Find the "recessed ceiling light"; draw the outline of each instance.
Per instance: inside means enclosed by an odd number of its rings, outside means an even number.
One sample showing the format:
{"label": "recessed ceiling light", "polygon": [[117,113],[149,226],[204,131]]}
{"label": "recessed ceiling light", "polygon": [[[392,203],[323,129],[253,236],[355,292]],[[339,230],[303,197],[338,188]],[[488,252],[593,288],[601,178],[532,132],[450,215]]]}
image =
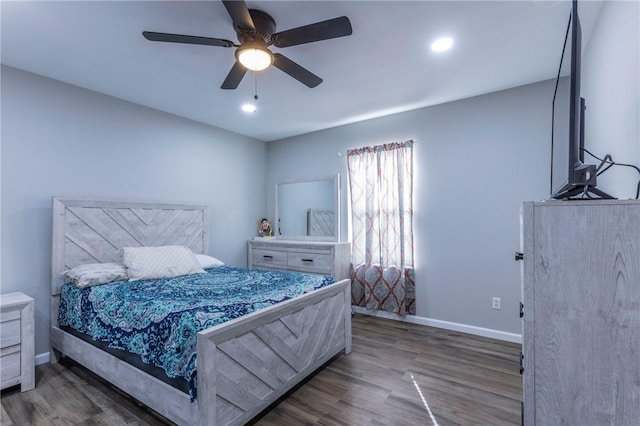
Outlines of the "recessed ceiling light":
{"label": "recessed ceiling light", "polygon": [[253,104],[243,104],[242,107],[241,107],[244,112],[255,112],[256,110],[256,106]]}
{"label": "recessed ceiling light", "polygon": [[440,52],[448,50],[453,44],[453,40],[450,38],[446,37],[435,40],[431,45],[431,49],[435,52]]}

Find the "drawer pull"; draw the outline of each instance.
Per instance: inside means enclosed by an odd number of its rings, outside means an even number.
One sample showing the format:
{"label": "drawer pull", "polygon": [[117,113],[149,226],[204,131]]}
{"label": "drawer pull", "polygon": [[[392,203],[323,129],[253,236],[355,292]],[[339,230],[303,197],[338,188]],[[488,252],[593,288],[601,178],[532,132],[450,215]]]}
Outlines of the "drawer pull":
{"label": "drawer pull", "polygon": [[263,255],[263,259],[269,260],[273,260],[273,256],[271,255]]}
{"label": "drawer pull", "polygon": [[313,263],[314,260],[312,259],[301,259],[302,262],[309,262]]}

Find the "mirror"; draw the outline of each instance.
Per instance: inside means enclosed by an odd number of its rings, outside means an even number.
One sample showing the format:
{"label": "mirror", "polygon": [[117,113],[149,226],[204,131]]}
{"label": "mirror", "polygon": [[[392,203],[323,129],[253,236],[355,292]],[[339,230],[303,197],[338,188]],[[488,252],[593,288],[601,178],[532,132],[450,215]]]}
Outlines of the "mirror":
{"label": "mirror", "polygon": [[289,239],[301,239],[327,241],[339,241],[339,222],[340,218],[339,199],[339,175],[334,176],[281,181],[276,183],[275,194],[275,234],[278,238]]}

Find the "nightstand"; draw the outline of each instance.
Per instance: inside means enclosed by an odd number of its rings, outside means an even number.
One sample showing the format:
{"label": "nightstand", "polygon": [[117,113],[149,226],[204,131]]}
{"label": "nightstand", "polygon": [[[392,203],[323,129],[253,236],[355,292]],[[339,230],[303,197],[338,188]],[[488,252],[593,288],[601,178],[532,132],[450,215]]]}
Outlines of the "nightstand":
{"label": "nightstand", "polygon": [[22,392],[33,389],[35,385],[34,346],[34,299],[19,292],[0,295],[0,389],[20,384]]}

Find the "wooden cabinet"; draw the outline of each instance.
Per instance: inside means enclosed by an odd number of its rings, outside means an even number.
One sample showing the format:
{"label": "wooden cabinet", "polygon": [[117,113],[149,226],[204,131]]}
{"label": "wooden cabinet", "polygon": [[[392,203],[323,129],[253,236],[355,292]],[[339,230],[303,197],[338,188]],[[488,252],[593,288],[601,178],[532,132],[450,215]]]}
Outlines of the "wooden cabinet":
{"label": "wooden cabinet", "polygon": [[523,317],[523,419],[525,425],[637,425],[640,420],[640,203],[636,201],[556,201],[523,203],[521,215],[523,263],[522,267]]}
{"label": "wooden cabinet", "polygon": [[21,293],[17,292],[0,295],[0,384],[2,389],[19,384],[22,392],[33,389],[35,385],[34,368],[34,299]]}
{"label": "wooden cabinet", "polygon": [[267,269],[286,270],[334,276],[338,280],[350,278],[350,243],[301,241],[268,239],[263,240],[249,240],[248,245],[248,264],[251,269]]}

